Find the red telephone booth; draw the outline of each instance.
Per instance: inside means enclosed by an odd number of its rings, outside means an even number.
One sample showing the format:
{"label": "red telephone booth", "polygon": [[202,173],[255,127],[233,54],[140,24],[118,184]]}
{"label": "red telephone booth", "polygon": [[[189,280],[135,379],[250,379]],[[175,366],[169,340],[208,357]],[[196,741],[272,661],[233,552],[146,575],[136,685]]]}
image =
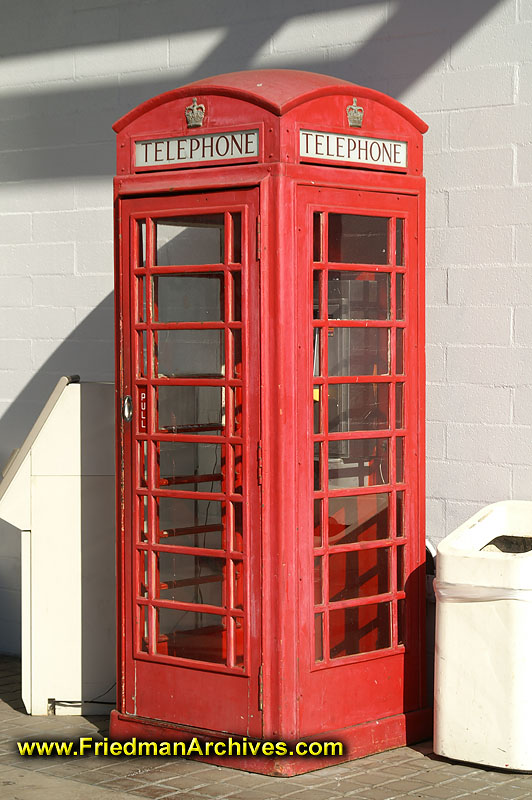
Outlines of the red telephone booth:
{"label": "red telephone booth", "polygon": [[[431,716],[424,683],[424,180],[422,176],[422,135],[427,126],[402,104],[376,91],[317,74],[280,69],[224,74],[153,98],[118,120],[118,174],[115,181],[118,453],[119,702],[111,723],[112,737],[167,740],[240,738],[289,742],[323,740],[344,742],[344,761],[430,736]],[[326,764],[328,759],[220,757],[211,752],[207,761],[287,776]]]}

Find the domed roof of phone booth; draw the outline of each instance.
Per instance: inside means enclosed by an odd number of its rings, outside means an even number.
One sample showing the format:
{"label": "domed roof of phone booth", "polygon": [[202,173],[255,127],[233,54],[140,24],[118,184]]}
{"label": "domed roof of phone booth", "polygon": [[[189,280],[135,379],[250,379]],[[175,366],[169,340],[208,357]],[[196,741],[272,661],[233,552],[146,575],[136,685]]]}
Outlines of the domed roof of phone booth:
{"label": "domed roof of phone booth", "polygon": [[144,102],[123,116],[112,127],[118,133],[135,120],[154,108],[177,99],[194,95],[222,95],[239,99],[259,106],[278,116],[283,115],[294,108],[311,100],[334,95],[344,95],[358,100],[366,98],[386,106],[404,118],[422,134],[428,129],[428,125],[406,106],[387,95],[376,90],[333,77],[312,72],[284,69],[266,69],[242,71],[223,74],[199,80],[156,96]]}

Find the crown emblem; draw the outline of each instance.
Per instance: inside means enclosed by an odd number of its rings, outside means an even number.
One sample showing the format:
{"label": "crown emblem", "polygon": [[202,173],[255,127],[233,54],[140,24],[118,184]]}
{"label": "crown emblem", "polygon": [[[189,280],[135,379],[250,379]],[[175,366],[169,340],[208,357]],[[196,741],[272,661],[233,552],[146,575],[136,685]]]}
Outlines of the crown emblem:
{"label": "crown emblem", "polygon": [[188,127],[190,128],[202,126],[205,113],[205,105],[197,103],[197,98],[193,97],[193,103],[185,109],[185,115]]}
{"label": "crown emblem", "polygon": [[346,110],[348,121],[350,127],[361,127],[363,119],[364,113],[364,109],[356,105],[357,101],[356,98],[353,98],[353,104],[348,106],[347,106]]}

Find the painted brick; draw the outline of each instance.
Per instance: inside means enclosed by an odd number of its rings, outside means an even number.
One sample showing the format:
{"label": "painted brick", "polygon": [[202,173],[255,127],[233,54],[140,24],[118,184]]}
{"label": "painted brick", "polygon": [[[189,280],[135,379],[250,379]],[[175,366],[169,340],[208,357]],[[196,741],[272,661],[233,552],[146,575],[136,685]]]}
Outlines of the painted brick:
{"label": "painted brick", "polygon": [[481,425],[467,425],[450,423],[448,427],[448,458],[455,460],[475,461],[484,463],[503,464],[532,464],[532,427],[512,425],[505,426]]}
{"label": "painted brick", "polygon": [[532,384],[532,348],[491,347],[455,346],[448,346],[447,351],[447,370],[449,381],[477,384],[514,386],[522,384]]}
{"label": "painted brick", "polygon": [[426,345],[426,361],[427,381],[445,381],[446,369],[445,348],[438,345]]}
{"label": "painted brick", "polygon": [[506,23],[489,26],[480,31],[474,30],[451,48],[450,64],[454,68],[475,67],[481,65],[488,65],[514,63],[527,60],[530,56],[530,44],[532,40],[531,26],[527,24],[511,24]]}
{"label": "painted brick", "polygon": [[46,81],[60,81],[74,77],[74,58],[72,52],[68,48],[55,52],[27,53],[24,58],[18,57],[4,57],[0,63],[0,83],[3,87],[39,83]]}
{"label": "painted brick", "polygon": [[[224,28],[206,28],[195,31],[188,31],[180,33],[172,32],[169,39],[169,64],[171,68],[199,67],[202,63],[216,47],[221,46],[228,33]],[[251,32],[243,30],[241,35],[245,36]]]}
{"label": "painted brick", "polygon": [[[463,305],[469,307],[473,300],[477,305],[500,306],[502,297],[505,305],[532,305],[532,282],[530,278],[530,271],[526,266],[518,267],[475,269],[469,269],[458,268],[449,270],[448,287],[449,303],[453,305]],[[494,317],[500,312],[493,310]]]}
{"label": "painted brick", "polygon": [[515,308],[514,327],[515,344],[531,347],[532,345],[532,317],[531,308],[526,307]]}
{"label": "painted brick", "polygon": [[518,73],[518,103],[532,103],[532,62],[519,64]]}
{"label": "painted brick", "polygon": [[532,423],[532,386],[518,386],[514,391],[514,406],[513,410],[514,414],[513,418],[515,423],[525,425]]}
{"label": "painted brick", "polygon": [[75,328],[76,323],[74,308],[40,306],[29,308],[11,308],[3,309],[0,315],[0,336],[6,338],[11,337],[19,339],[29,338],[33,340],[44,339],[63,339],[70,335]]}
{"label": "painted brick", "polygon": [[512,471],[509,466],[501,466],[476,462],[431,461],[427,462],[427,490],[428,496],[452,500],[461,500],[485,504],[510,497]]}
{"label": "painted brick", "polygon": [[34,342],[33,353],[35,369],[46,365],[47,371],[58,378],[62,375],[79,374],[82,380],[114,380],[114,358],[112,341],[94,341],[88,343],[68,340],[64,342],[43,340]]}
{"label": "painted brick", "polygon": [[406,105],[416,110],[416,113],[423,116],[426,112],[435,111],[441,111],[443,100],[443,78],[441,74],[429,74],[426,80],[424,76],[413,80],[406,89],[404,86],[404,78],[398,78],[392,75],[389,79],[389,94],[398,99]]}
{"label": "painted brick", "polygon": [[18,396],[33,377],[33,371],[27,370],[22,370],[17,368],[13,369],[2,369],[0,371],[0,400],[4,400],[11,401]]}
{"label": "painted brick", "polygon": [[447,270],[443,269],[426,269],[426,303],[429,305],[443,304],[447,302]]}
{"label": "painted brick", "polygon": [[443,342],[455,344],[510,344],[511,332],[511,314],[510,309],[499,309],[495,315],[491,307],[468,307],[466,311],[463,307],[451,306],[429,307],[426,312],[427,342],[438,344]]}
{"label": "painted brick", "polygon": [[[0,183],[0,215],[15,212],[60,211],[75,209],[74,184],[71,178],[57,178],[48,180],[11,182]],[[5,243],[2,236],[2,242]]]}
{"label": "painted brick", "polygon": [[526,145],[519,145],[516,147],[517,169],[517,179],[518,183],[532,183],[532,144]]}
{"label": "painted brick", "polygon": [[478,69],[461,70],[447,73],[443,76],[443,98],[442,109],[463,109],[487,106],[491,107],[499,105],[512,104],[514,99],[514,83],[515,71],[513,66],[485,66]]}
{"label": "painted brick", "polygon": [[33,283],[34,289],[33,300],[35,305],[64,307],[65,305],[74,306],[90,303],[95,305],[106,297],[113,289],[113,274],[93,276],[65,276],[35,277]]}
{"label": "painted brick", "polygon": [[31,216],[28,214],[4,214],[0,216],[0,241],[4,244],[23,242],[27,241],[30,237],[31,233]]}
{"label": "painted brick", "polygon": [[[492,107],[489,103],[487,108],[471,110],[465,109],[450,114],[450,145],[453,150],[465,149],[500,148],[502,143],[510,141],[514,143],[527,143],[530,138],[530,110],[521,104],[502,108],[498,107]],[[490,158],[490,153],[479,153],[479,157]],[[522,88],[523,80],[522,76],[518,82]]]}
{"label": "painted brick", "polygon": [[387,12],[386,5],[378,5],[362,6],[358,5],[340,9],[298,14],[283,21],[278,30],[273,34],[272,39],[273,50],[281,53],[295,51],[301,51],[301,42],[305,42],[305,47],[327,47],[365,41],[373,35],[386,21]]}
{"label": "painted brick", "polygon": [[444,501],[439,499],[427,498],[426,503],[426,537],[433,545],[440,541],[445,530],[445,505]]}
{"label": "painted brick", "polygon": [[[511,389],[503,387],[432,383],[426,386],[427,418],[444,422],[469,423],[511,423]],[[532,395],[531,397],[531,413],[532,411]]]}
{"label": "painted brick", "polygon": [[491,151],[489,159],[475,151],[457,151],[425,156],[425,172],[430,178],[431,185],[452,188],[473,187],[486,185],[497,186],[510,186],[513,181],[513,165],[514,155],[511,147]]}
{"label": "painted brick", "polygon": [[[429,128],[423,138],[424,155],[425,157],[441,153],[444,147],[446,142],[448,122],[448,115],[439,111],[435,112],[426,112],[423,117],[424,121],[428,124]],[[432,183],[432,177],[431,172],[426,170],[426,174],[430,175]]]}
{"label": "painted brick", "polygon": [[32,238],[34,242],[74,242],[109,241],[113,235],[113,221],[112,216],[107,209],[70,211],[60,213],[37,213],[33,215]]}
{"label": "painted brick", "polygon": [[515,467],[513,474],[512,499],[521,500],[532,500],[532,467]]}
{"label": "painted brick", "polygon": [[76,51],[74,56],[75,68],[75,74],[77,78],[98,76],[105,76],[116,73],[128,73],[149,70],[162,69],[167,66],[167,37],[159,36],[152,39],[138,39],[134,41],[124,41],[93,45],[89,48]]}
{"label": "painted brick", "polygon": [[449,199],[448,192],[440,190],[438,191],[431,191],[427,192],[426,212],[426,223],[428,228],[435,227],[446,227],[448,216],[448,205]]}
{"label": "painted brick", "polygon": [[31,341],[29,338],[25,340],[19,339],[6,339],[2,338],[0,341],[0,350],[2,354],[2,369],[15,369],[30,370],[32,366],[31,347]]}
{"label": "painted brick", "polygon": [[114,266],[113,241],[108,242],[80,242],[76,244],[76,272],[79,274],[99,274],[112,275]]}
{"label": "painted brick", "polygon": [[449,190],[449,226],[467,227],[471,225],[496,225],[525,224],[530,222],[530,209],[532,205],[532,186],[521,186],[517,187],[487,187],[480,190]]}
{"label": "painted brick", "polygon": [[6,275],[32,275],[44,274],[48,275],[73,273],[75,262],[75,247],[73,243],[67,243],[61,244],[55,243],[53,244],[32,244],[0,245],[0,263],[2,273]]}
{"label": "painted brick", "polygon": [[[485,506],[494,501],[487,499],[480,502],[458,502],[448,501],[445,503],[446,511],[446,526],[445,535],[448,535],[458,528]],[[502,497],[498,496],[498,499],[508,499],[508,497]]]}
{"label": "painted brick", "polygon": [[112,218],[113,196],[113,186],[112,181],[109,176],[99,176],[97,177],[86,177],[75,182],[74,189],[75,207],[79,209],[105,209]]}
{"label": "painted brick", "polygon": [[31,278],[27,277],[16,277],[18,278],[0,276],[0,307],[19,306],[27,306],[31,305],[32,299],[32,285]]}
{"label": "painted brick", "polygon": [[519,20],[532,21],[532,0],[518,0],[518,6]]}
{"label": "painted brick", "polygon": [[532,263],[532,225],[524,225],[516,227],[515,237],[516,239],[516,260],[519,262]]}
{"label": "painted brick", "polygon": [[[427,263],[432,267],[448,265],[482,265],[508,262],[512,261],[513,233],[512,226],[502,227],[480,226],[469,226],[465,228],[438,228],[427,231]],[[532,244],[532,225],[530,231],[530,240]],[[519,238],[521,229],[516,232]]]}
{"label": "painted brick", "polygon": [[444,424],[440,422],[434,422],[428,421],[426,424],[426,444],[427,458],[432,459],[442,459],[446,458],[446,428]]}

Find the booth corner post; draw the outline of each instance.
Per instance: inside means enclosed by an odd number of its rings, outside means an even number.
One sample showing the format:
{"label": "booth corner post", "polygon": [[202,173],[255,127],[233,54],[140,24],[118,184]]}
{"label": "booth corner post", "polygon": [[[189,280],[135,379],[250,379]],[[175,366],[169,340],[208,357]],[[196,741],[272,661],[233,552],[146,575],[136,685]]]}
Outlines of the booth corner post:
{"label": "booth corner post", "polygon": [[116,122],[118,162],[115,183],[118,465],[119,705],[112,715],[111,734],[115,739],[209,740],[341,741],[344,754],[315,758],[206,755],[204,760],[261,773],[289,775],[429,738],[433,716],[425,684],[424,379],[424,180],[422,176],[422,135],[427,127],[411,110],[377,91],[311,72],[264,70],[221,75],[159,95]]}

